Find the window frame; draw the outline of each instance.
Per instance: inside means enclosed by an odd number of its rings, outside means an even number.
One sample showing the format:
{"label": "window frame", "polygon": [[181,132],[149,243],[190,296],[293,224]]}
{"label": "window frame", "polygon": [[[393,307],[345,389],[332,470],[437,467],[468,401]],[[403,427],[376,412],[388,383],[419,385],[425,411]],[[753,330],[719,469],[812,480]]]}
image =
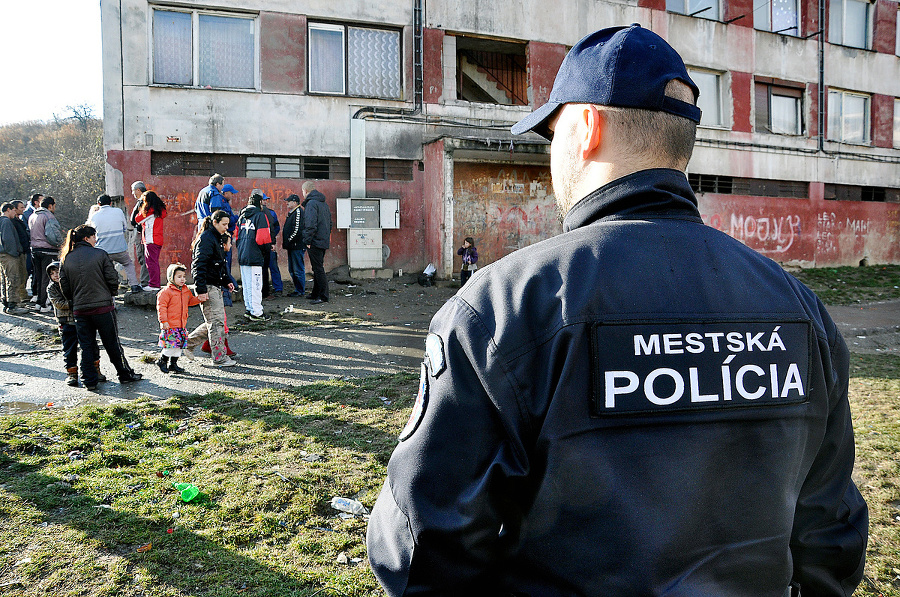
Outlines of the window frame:
{"label": "window frame", "polygon": [[[802,9],[800,0],[793,0],[795,13],[796,22],[795,26],[785,30],[773,30],[772,4],[771,0],[754,0],[753,17],[753,28],[759,31],[765,31],[780,35],[786,35],[800,37],[800,29],[802,21]],[[768,28],[763,28],[758,26],[757,11],[761,8],[767,9]],[[763,5],[760,7],[755,7],[758,1]],[[793,29],[793,33],[789,32]]]}
{"label": "window frame", "polygon": [[[826,102],[827,102],[826,137],[829,141],[857,145],[872,145],[872,96],[864,93],[840,89],[828,88]],[[844,102],[845,98],[849,97],[862,98],[865,102],[865,108],[863,116],[863,137],[862,141],[856,141],[846,140],[845,132],[841,123],[840,137],[835,137],[831,126],[834,121],[835,116],[832,110],[831,94],[840,94],[841,98],[841,109],[840,122],[843,123]]]}
{"label": "window frame", "polygon": [[[395,101],[404,101],[405,92],[404,65],[405,60],[402,28],[386,26],[376,26],[366,23],[346,23],[316,20],[307,22],[307,47],[306,54],[307,94],[312,95],[322,95],[334,97],[347,97],[377,99]],[[349,35],[348,30],[351,28],[388,32],[397,34],[397,60],[399,72],[397,95],[393,97],[355,94],[350,93],[349,84]],[[312,88],[313,51],[310,32],[315,29],[326,31],[340,31],[342,44],[342,92],[316,90]]]}
{"label": "window frame", "polygon": [[[261,88],[260,61],[260,20],[258,14],[252,14],[235,12],[161,5],[152,5],[148,7],[150,12],[149,59],[149,74],[150,86],[201,89],[211,88],[221,90],[259,92]],[[211,86],[201,82],[200,64],[201,58],[199,49],[200,39],[200,15],[248,20],[252,22],[254,62],[253,67],[253,87],[227,87]],[[154,26],[155,21],[154,16],[157,11],[187,14],[191,15],[191,84],[163,83],[155,81],[156,74],[154,62],[155,52]]]}
{"label": "window frame", "polygon": [[900,148],[900,98],[895,98],[894,101],[893,128],[893,148]]}
{"label": "window frame", "polygon": [[[754,129],[757,133],[787,136],[802,136],[806,135],[805,102],[805,85],[799,83],[795,84],[766,77],[756,77],[754,81]],[[797,118],[798,130],[794,132],[780,132],[773,130],[772,109],[772,96],[793,98],[797,100]],[[765,87],[765,106],[760,105],[761,96],[760,89]],[[764,127],[760,126],[763,114],[765,118]]]}
{"label": "window frame", "polygon": [[[725,129],[729,128],[726,122],[724,84],[724,72],[708,69],[691,67],[687,67],[688,74],[695,83],[700,87],[693,74],[703,74],[715,76],[716,80],[717,109],[718,117],[718,123],[704,123],[701,115],[701,122],[697,125],[702,128]],[[703,91],[701,88],[700,98],[703,98]],[[703,109],[703,114],[705,115],[709,112]],[[699,101],[698,107],[702,106]]]}
{"label": "window frame", "polygon": [[[873,31],[874,11],[873,4],[865,0],[829,0],[828,18],[829,22],[828,29],[828,41],[832,44],[867,50],[871,50],[873,41]],[[865,43],[861,46],[848,44],[846,41],[847,25],[847,18],[846,18],[848,2],[856,2],[864,6],[866,10],[865,34]],[[833,17],[837,5],[840,5],[840,26],[839,39],[836,39],[835,30],[835,20]]]}
{"label": "window frame", "polygon": [[[722,16],[723,8],[721,0],[711,0],[710,4],[716,9],[715,16],[708,16],[709,10],[703,10],[703,12],[691,11],[689,7],[691,0],[667,0],[666,5],[666,11],[671,13],[678,14],[694,18],[702,18],[720,22]],[[678,10],[669,5],[677,2],[681,4],[685,10]]]}

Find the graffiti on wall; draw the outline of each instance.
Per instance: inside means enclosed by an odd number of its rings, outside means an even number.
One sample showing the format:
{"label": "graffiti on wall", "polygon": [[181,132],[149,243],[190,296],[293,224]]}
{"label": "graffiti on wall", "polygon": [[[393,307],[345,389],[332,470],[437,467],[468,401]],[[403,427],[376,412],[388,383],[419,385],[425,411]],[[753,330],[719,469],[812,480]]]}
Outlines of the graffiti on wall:
{"label": "graffiti on wall", "polygon": [[[463,237],[472,236],[479,251],[479,262],[486,265],[516,250],[559,234],[561,230],[548,170],[544,167],[532,166],[509,167],[492,164],[456,163],[454,170],[453,236],[455,245],[461,246]],[[459,257],[455,257],[454,271],[458,271],[461,264]]]}
{"label": "graffiti on wall", "polygon": [[[731,236],[752,247],[763,254],[784,254],[789,252],[802,234],[802,217],[797,214],[789,214],[780,216],[770,215],[751,215],[738,212],[727,216],[717,213],[703,216],[704,222],[715,228],[726,232]],[[726,227],[725,223],[726,216],[728,223]]]}

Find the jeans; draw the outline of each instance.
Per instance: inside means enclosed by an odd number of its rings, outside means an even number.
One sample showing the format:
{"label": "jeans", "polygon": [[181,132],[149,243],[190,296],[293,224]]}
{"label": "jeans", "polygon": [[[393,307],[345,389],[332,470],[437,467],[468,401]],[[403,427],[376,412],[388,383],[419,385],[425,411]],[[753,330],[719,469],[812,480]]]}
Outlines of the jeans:
{"label": "jeans", "polygon": [[222,289],[215,286],[208,286],[209,299],[199,305],[205,321],[189,334],[186,346],[187,351],[202,345],[208,338],[214,362],[220,362],[226,359],[225,332],[225,312],[223,300]]}
{"label": "jeans", "polygon": [[149,286],[149,273],[146,266],[144,250],[141,238],[141,231],[136,229],[128,233],[130,236],[129,242],[134,249],[135,261],[140,269],[140,286]]}
{"label": "jeans", "polygon": [[[233,248],[225,253],[226,267],[229,278],[234,285],[237,286],[237,282],[232,275],[232,254]],[[224,305],[229,307],[233,305],[231,294],[227,287],[222,289]]]}
{"label": "jeans", "polygon": [[145,245],[145,261],[149,276],[149,286],[155,288],[160,288],[160,274],[159,257],[161,249],[160,245],[150,243]]}
{"label": "jeans", "polygon": [[324,257],[326,249],[322,249],[311,246],[307,249],[313,273],[313,281],[314,285],[309,298],[314,299],[320,299],[324,301],[329,301],[328,283],[327,276],[324,269]]}
{"label": "jeans", "polygon": [[72,323],[59,324],[59,333],[62,341],[64,361],[66,370],[77,367],[77,355],[78,339],[76,325]]}
{"label": "jeans", "polygon": [[76,327],[79,345],[82,351],[81,362],[82,379],[87,386],[96,385],[98,381],[97,370],[94,363],[100,359],[96,339],[98,334],[109,359],[116,369],[120,379],[131,377],[134,373],[125,358],[118,334],[116,312],[112,311],[97,315],[75,315]]}
{"label": "jeans", "polygon": [[245,309],[253,315],[259,316],[263,315],[262,298],[262,290],[263,270],[263,266],[248,266],[240,265],[244,303]]}
{"label": "jeans", "polygon": [[134,265],[129,253],[126,250],[125,252],[113,253],[108,254],[110,258],[114,263],[118,263],[122,265],[125,271],[129,286],[135,286],[139,285],[138,279]]}
{"label": "jeans", "polygon": [[288,263],[289,271],[296,293],[305,294],[306,277],[304,259],[305,250],[301,248],[288,250]]}
{"label": "jeans", "polygon": [[20,271],[21,267],[21,260],[17,257],[13,257],[5,253],[0,253],[0,299],[4,306],[14,306],[19,300],[18,294],[23,272]]}
{"label": "jeans", "polygon": [[[270,276],[270,270],[268,265],[262,265],[262,297],[264,298],[269,296],[270,292],[269,286]],[[260,250],[263,256],[263,264],[269,264],[270,262],[271,247],[267,246],[260,246]]]}
{"label": "jeans", "polygon": [[269,265],[269,269],[271,276],[272,290],[276,292],[283,292],[283,282],[278,264],[277,253],[274,247],[273,247],[270,254]]}

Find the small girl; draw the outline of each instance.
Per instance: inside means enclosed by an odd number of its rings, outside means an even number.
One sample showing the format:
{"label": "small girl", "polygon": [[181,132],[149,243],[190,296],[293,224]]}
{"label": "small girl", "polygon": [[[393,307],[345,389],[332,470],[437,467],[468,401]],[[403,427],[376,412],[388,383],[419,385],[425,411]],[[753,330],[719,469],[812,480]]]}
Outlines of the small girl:
{"label": "small girl", "polygon": [[465,284],[477,268],[478,253],[472,237],[466,237],[462,247],[458,249],[457,254],[462,256],[462,265],[460,275],[461,286]]}
{"label": "small girl", "polygon": [[188,316],[188,306],[200,305],[200,301],[186,285],[186,266],[180,263],[173,263],[167,269],[168,285],[157,294],[157,309],[160,326],[159,345],[162,349],[162,353],[156,363],[162,372],[185,373],[184,369],[178,366],[177,361],[187,343],[188,335],[186,328]]}

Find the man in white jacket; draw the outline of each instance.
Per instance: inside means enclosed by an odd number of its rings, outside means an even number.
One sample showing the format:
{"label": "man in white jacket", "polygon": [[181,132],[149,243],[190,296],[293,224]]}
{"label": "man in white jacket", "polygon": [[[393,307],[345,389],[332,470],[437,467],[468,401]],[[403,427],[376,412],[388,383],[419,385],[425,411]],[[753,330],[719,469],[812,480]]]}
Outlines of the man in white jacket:
{"label": "man in white jacket", "polygon": [[141,292],[142,288],[139,283],[133,263],[129,253],[126,239],[127,221],[124,212],[120,209],[111,206],[111,197],[105,194],[99,196],[97,200],[98,208],[92,210],[86,223],[97,230],[97,242],[95,247],[106,251],[113,262],[121,264],[124,268],[132,292]]}

